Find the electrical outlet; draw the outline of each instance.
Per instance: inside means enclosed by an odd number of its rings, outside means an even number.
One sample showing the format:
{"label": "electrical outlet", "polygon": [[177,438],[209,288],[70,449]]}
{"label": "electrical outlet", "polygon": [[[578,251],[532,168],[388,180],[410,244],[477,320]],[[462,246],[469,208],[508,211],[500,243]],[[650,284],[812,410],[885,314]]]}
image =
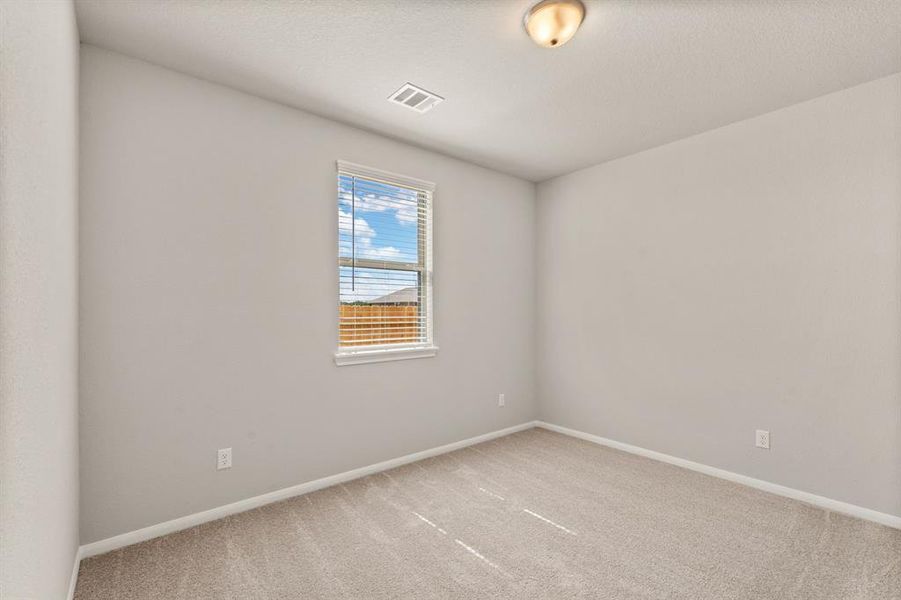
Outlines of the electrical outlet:
{"label": "electrical outlet", "polygon": [[756,436],[755,441],[756,447],[766,449],[770,449],[770,436],[769,431],[765,430],[756,430]]}
{"label": "electrical outlet", "polygon": [[232,467],[232,448],[226,448],[224,449],[219,449],[217,456],[217,470],[228,469]]}
{"label": "electrical outlet", "polygon": [[498,397],[498,406],[500,407],[504,407],[505,405],[505,394],[501,393]]}

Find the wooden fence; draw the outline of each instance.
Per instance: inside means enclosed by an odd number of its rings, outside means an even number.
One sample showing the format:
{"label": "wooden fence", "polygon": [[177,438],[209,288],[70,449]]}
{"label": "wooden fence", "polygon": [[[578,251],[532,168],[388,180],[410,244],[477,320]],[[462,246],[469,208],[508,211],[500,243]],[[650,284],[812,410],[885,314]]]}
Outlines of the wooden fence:
{"label": "wooden fence", "polygon": [[339,346],[356,346],[392,343],[415,342],[419,341],[419,315],[418,306],[414,304],[340,304],[339,309]]}

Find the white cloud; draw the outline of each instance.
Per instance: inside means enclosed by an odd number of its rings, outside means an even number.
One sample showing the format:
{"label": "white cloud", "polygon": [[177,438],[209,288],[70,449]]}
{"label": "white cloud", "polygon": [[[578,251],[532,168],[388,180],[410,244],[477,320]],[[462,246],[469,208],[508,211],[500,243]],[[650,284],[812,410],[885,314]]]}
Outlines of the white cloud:
{"label": "white cloud", "polygon": [[401,251],[393,246],[373,246],[373,239],[378,235],[366,220],[360,217],[353,219],[351,213],[339,209],[339,231],[346,232],[345,238],[340,240],[339,245],[342,254],[349,254],[351,250],[351,230],[356,240],[356,257],[377,260],[396,260],[401,258]]}
{"label": "white cloud", "polygon": [[416,206],[407,204],[397,210],[395,215],[398,222],[402,224],[415,224],[418,219],[418,211]]}
{"label": "white cloud", "polygon": [[[357,194],[356,211],[363,212],[383,212],[389,210],[394,211],[396,220],[403,225],[416,224],[418,216],[418,209],[415,198],[403,199],[387,196],[380,196],[371,193],[362,195]],[[339,200],[342,205],[352,206],[352,195],[348,192],[339,192]]]}
{"label": "white cloud", "polygon": [[383,196],[377,197],[373,194],[367,194],[358,197],[357,209],[366,212],[382,212],[386,210],[394,208],[397,203],[390,198]]}
{"label": "white cloud", "polygon": [[370,239],[376,236],[376,233],[366,220],[360,217],[352,220],[352,216],[350,212],[345,212],[339,208],[339,230],[343,231],[352,232],[357,238],[366,239]]}

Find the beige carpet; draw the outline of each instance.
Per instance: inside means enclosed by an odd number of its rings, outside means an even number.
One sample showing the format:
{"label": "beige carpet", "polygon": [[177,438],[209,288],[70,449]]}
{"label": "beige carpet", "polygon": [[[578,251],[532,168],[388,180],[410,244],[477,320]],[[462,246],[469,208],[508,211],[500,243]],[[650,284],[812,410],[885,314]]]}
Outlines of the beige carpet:
{"label": "beige carpet", "polygon": [[527,431],[186,530],[84,561],[80,569],[76,599],[233,599],[404,598],[795,599],[901,599],[901,531],[850,518],[745,487],[539,429]]}

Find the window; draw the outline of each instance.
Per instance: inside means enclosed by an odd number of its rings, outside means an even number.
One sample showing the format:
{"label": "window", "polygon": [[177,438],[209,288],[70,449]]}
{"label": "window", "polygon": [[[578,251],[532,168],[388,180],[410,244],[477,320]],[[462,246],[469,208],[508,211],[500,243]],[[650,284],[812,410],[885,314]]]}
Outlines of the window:
{"label": "window", "polygon": [[433,338],[432,289],[432,197],[435,184],[338,160],[338,258],[339,300],[337,365],[433,356],[437,350]]}

